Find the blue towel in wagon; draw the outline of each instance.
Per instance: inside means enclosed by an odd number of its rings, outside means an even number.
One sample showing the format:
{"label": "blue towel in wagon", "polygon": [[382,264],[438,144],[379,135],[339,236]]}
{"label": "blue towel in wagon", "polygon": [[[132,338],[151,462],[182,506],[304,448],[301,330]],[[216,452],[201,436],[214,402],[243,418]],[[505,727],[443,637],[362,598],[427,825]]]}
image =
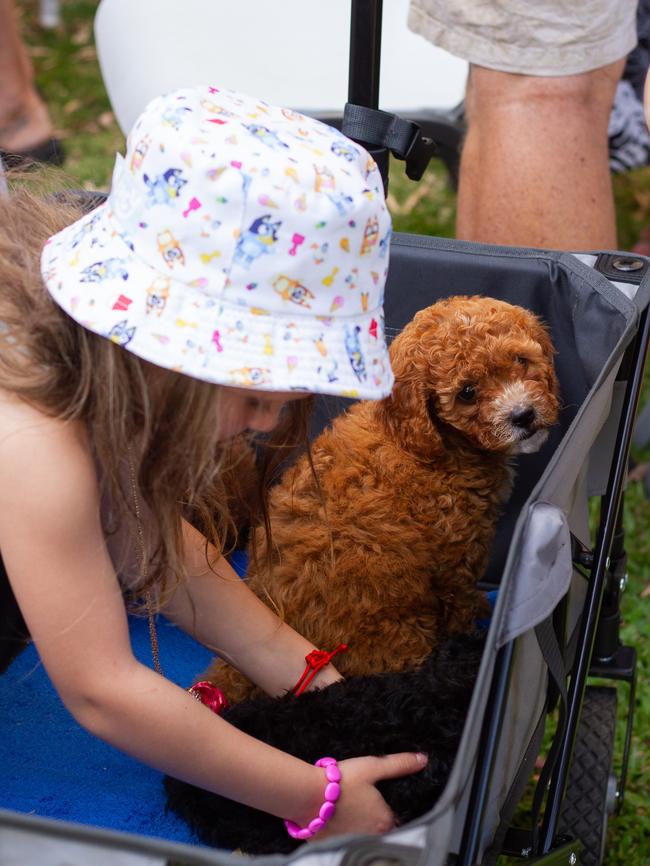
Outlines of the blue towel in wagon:
{"label": "blue towel in wagon", "polygon": [[[166,813],[162,774],[132,759],[85,731],[65,709],[42,666],[34,646],[30,644],[13,662],[0,679],[0,807],[31,814],[192,844],[200,844],[185,823],[170,813]],[[158,617],[157,628],[162,666],[166,677],[184,687],[189,686],[212,658],[208,651],[163,617]],[[131,617],[129,623],[134,652],[143,663],[151,665],[151,651],[147,619]]]}
{"label": "blue towel in wagon", "polygon": [[[0,679],[0,807],[47,817],[192,844],[201,844],[184,822],[165,810],[166,802],[160,773],[132,759],[85,731],[65,709],[44,670],[34,646],[30,644],[13,662]],[[212,659],[209,652],[163,617],[157,617],[161,662],[165,676],[183,687],[189,686]],[[129,626],[134,653],[141,662],[151,665],[151,649],[147,619],[130,617]],[[237,551],[230,562],[241,577],[246,573],[247,561],[244,551]],[[488,597],[492,606],[497,593],[489,593]]]}

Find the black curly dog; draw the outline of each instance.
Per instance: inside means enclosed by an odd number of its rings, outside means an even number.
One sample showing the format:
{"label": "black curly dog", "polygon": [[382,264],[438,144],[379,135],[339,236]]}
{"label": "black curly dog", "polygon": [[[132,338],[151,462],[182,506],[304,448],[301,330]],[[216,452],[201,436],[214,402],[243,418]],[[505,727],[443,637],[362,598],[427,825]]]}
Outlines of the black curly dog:
{"label": "black curly dog", "polygon": [[[427,812],[444,789],[459,743],[485,641],[484,633],[453,638],[438,648],[418,671],[351,677],[321,690],[278,698],[260,697],[232,706],[223,716],[230,723],[257,738],[311,763],[328,754],[340,760],[363,755],[381,755],[405,751],[427,752],[430,760],[423,771],[402,778],[380,781],[377,787],[402,824]],[[169,777],[164,780],[170,809],[187,821],[199,838],[209,845],[255,854],[288,853],[301,844],[288,835],[281,819]]]}

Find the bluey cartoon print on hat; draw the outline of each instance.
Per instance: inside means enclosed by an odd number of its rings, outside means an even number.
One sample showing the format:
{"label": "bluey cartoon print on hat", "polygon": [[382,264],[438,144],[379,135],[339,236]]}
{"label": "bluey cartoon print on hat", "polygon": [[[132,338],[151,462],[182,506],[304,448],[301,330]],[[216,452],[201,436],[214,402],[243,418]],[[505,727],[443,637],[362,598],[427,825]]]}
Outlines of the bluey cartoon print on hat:
{"label": "bluey cartoon print on hat", "polygon": [[211,382],[265,390],[294,390],[372,398],[388,396],[393,382],[384,336],[382,302],[388,263],[391,225],[378,169],[367,152],[334,129],[305,116],[235,92],[204,86],[167,94],[152,101],[130,131],[125,158],[118,155],[108,201],[49,240],[42,254],[42,271],[46,286],[58,304],[77,322],[154,364]]}

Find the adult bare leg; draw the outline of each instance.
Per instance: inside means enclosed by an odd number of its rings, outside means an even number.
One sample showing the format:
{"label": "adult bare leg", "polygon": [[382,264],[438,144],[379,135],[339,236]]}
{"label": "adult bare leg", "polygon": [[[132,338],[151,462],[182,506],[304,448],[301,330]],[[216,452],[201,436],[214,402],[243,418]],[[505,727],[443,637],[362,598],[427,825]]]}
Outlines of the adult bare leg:
{"label": "adult bare leg", "polygon": [[0,148],[8,152],[24,152],[51,138],[53,131],[47,108],[36,92],[33,79],[33,69],[19,32],[14,0],[0,0]]}
{"label": "adult bare leg", "polygon": [[563,249],[616,248],[615,214],[609,166],[607,128],[616,86],[624,66],[624,59],[604,67],[577,75],[543,77],[506,73],[472,65],[467,90],[468,131],[462,154],[458,200],[457,237],[490,243]]}

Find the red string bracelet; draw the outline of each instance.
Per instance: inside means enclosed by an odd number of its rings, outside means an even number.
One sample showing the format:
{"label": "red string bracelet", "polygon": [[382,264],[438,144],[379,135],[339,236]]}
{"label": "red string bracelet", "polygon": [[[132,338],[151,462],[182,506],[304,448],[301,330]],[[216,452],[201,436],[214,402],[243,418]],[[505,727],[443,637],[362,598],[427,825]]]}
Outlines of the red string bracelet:
{"label": "red string bracelet", "polygon": [[349,647],[345,644],[340,644],[337,648],[330,652],[319,650],[313,650],[305,656],[306,667],[299,680],[291,690],[292,693],[297,696],[303,692],[315,677],[317,673],[329,664],[334,656],[340,652],[344,652]]}

